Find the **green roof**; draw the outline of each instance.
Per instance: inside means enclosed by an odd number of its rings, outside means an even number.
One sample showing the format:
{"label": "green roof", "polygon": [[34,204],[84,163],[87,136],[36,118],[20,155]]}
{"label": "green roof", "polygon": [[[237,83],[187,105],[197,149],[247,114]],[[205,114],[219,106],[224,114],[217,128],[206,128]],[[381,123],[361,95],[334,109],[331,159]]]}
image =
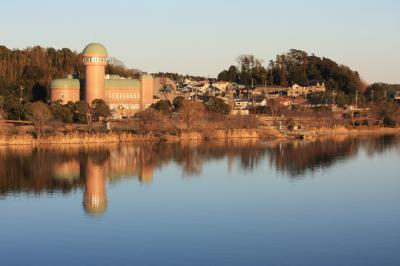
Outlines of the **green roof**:
{"label": "green roof", "polygon": [[119,88],[120,89],[132,89],[130,88],[139,89],[140,87],[140,81],[136,79],[108,79],[106,80],[105,81],[105,89]]}
{"label": "green roof", "polygon": [[96,56],[107,57],[108,55],[106,48],[101,44],[99,43],[91,43],[87,45],[83,51],[83,55],[86,56]]}
{"label": "green roof", "polygon": [[56,80],[52,80],[50,85],[51,89],[71,89],[80,88],[80,81],[77,79],[54,79]]}
{"label": "green roof", "polygon": [[153,79],[153,76],[148,74],[143,74],[141,77],[141,79]]}

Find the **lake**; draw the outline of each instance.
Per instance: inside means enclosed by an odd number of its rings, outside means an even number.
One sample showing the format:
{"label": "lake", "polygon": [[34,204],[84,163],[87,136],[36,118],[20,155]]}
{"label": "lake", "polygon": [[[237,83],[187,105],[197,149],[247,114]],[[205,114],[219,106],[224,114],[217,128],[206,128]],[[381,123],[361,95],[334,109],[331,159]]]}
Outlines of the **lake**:
{"label": "lake", "polygon": [[364,265],[400,265],[400,136],[381,136],[338,136],[312,141],[225,141],[201,143],[161,144],[123,144],[82,146],[0,147],[0,265]]}

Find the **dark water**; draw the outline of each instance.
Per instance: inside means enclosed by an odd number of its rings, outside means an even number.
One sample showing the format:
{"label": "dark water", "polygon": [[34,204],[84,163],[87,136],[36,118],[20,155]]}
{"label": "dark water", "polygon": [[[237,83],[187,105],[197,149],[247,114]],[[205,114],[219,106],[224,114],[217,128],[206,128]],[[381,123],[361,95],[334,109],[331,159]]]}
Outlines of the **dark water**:
{"label": "dark water", "polygon": [[48,147],[39,149],[26,147],[0,148],[0,265],[400,265],[400,138],[395,136],[375,137],[342,137],[310,142],[232,142],[140,145],[134,144],[91,146]]}

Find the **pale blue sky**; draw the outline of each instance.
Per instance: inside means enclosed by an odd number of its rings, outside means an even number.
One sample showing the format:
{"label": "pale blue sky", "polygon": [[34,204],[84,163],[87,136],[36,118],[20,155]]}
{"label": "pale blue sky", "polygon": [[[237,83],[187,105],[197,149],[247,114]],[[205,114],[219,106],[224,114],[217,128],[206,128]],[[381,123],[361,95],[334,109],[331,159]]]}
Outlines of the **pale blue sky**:
{"label": "pale blue sky", "polygon": [[239,54],[253,54],[267,61],[275,58],[276,54],[284,52],[292,48],[302,49],[310,53],[331,58],[360,72],[363,78],[369,82],[381,81],[400,84],[399,66],[400,58],[400,0],[337,0],[333,1],[297,0],[270,1],[266,0],[205,0],[201,1],[181,0],[148,0],[144,1],[126,0],[103,1],[99,0],[72,0],[68,1],[46,0],[2,0],[0,6],[0,45],[5,45],[11,48],[23,48],[36,45],[59,48],[67,47],[80,52],[88,42],[101,42],[108,48],[109,54],[123,61],[128,66],[150,72],[167,71],[203,75],[213,77],[221,70],[234,63]]}

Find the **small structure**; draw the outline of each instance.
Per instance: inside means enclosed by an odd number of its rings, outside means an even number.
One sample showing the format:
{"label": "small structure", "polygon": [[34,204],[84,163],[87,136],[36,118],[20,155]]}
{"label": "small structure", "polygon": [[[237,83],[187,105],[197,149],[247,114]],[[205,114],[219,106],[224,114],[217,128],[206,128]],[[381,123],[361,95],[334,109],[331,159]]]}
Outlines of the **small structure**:
{"label": "small structure", "polygon": [[397,102],[400,102],[400,92],[397,92],[394,96],[394,100]]}
{"label": "small structure", "polygon": [[234,102],[234,109],[237,110],[244,110],[248,109],[248,108],[251,104],[252,103],[246,100],[239,99],[235,99]]}

